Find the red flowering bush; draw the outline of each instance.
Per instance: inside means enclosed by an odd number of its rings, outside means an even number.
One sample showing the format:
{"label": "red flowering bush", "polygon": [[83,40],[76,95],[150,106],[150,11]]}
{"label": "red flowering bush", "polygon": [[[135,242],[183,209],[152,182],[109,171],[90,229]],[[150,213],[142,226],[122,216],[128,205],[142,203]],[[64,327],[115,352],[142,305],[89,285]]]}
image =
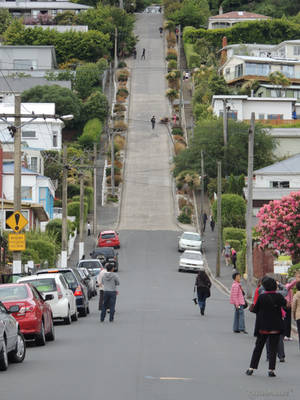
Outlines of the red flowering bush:
{"label": "red flowering bush", "polygon": [[263,206],[258,213],[259,223],[256,229],[260,238],[260,248],[269,248],[291,256],[294,264],[300,261],[300,192],[295,192],[279,200],[275,200]]}

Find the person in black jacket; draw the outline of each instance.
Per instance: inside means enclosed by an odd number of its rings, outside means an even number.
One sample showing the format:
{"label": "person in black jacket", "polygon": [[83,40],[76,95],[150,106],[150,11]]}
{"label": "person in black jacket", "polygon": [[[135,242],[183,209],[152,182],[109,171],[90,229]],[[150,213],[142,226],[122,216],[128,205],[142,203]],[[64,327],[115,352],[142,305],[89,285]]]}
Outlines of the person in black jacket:
{"label": "person in black jacket", "polygon": [[263,349],[268,338],[269,340],[269,370],[268,374],[271,378],[276,376],[274,371],[276,366],[276,356],[280,335],[284,330],[284,323],[282,313],[282,308],[286,306],[286,300],[281,294],[276,292],[277,288],[277,283],[272,277],[265,277],[263,280],[263,285],[265,289],[265,292],[259,296],[252,312],[256,313],[256,321],[254,334],[257,338],[249,367],[246,372],[247,375],[252,375],[254,370],[257,369]]}
{"label": "person in black jacket", "polygon": [[203,267],[198,273],[197,277],[196,278],[195,285],[197,289],[198,303],[200,310],[201,315],[205,315],[204,314],[206,303],[206,299],[210,296],[210,292],[211,282]]}

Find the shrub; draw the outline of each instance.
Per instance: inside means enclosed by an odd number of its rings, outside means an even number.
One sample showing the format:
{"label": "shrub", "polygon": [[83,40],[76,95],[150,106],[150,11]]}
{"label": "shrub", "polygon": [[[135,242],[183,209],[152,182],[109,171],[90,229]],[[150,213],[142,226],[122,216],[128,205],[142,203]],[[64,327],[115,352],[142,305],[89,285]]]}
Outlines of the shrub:
{"label": "shrub", "polygon": [[169,32],[166,37],[167,45],[168,48],[172,48],[175,47],[176,43],[176,36],[174,32]]}
{"label": "shrub", "polygon": [[88,207],[88,211],[92,210],[93,209],[94,195],[94,191],[93,187],[89,186],[84,186],[84,195],[87,199]]}
{"label": "shrub", "polygon": [[[73,201],[75,202],[70,202],[67,207],[67,214],[70,216],[75,216],[75,222],[78,229],[79,226],[80,208],[80,202],[76,201],[78,202]],[[87,217],[88,209],[88,205],[85,201],[84,204],[84,221],[86,221]]]}
{"label": "shrub", "polygon": [[54,202],[54,207],[59,207],[57,208],[62,207],[62,200],[60,199],[55,199]]}
{"label": "shrub", "polygon": [[[245,227],[245,219],[246,205],[245,200],[241,196],[234,194],[222,194],[222,227],[236,227],[241,228]],[[213,204],[213,214],[216,221],[217,221],[217,200],[215,200]]]}
{"label": "shrub", "polygon": [[174,70],[175,69],[176,71],[177,67],[177,61],[175,60],[170,60],[168,63],[168,71]]}
{"label": "shrub", "polygon": [[125,88],[119,88],[117,91],[117,96],[121,96],[122,97],[127,98],[129,94],[129,91]]}
{"label": "shrub", "polygon": [[171,102],[173,102],[177,97],[178,99],[179,94],[178,90],[174,89],[169,89],[166,91],[166,95]]}
{"label": "shrub", "polygon": [[107,202],[118,202],[118,196],[116,195],[112,196],[114,195],[108,195],[107,198]]}
{"label": "shrub", "polygon": [[185,144],[178,142],[177,141],[174,145],[174,151],[177,156],[181,151],[185,150],[186,146]]}
{"label": "shrub", "polygon": [[170,71],[166,76],[166,79],[169,81],[177,81],[180,77],[180,71],[178,70],[174,70]]}
{"label": "shrub", "polygon": [[173,60],[177,61],[177,54],[169,54],[166,56],[166,60],[168,61]]}
{"label": "shrub", "polygon": [[[61,246],[62,238],[62,219],[54,219],[50,221],[49,221],[46,226],[46,233],[50,235],[51,237],[55,238],[55,241],[59,247]],[[69,235],[73,232],[75,227],[73,226],[72,222],[68,220],[67,222],[67,226],[68,234]]]}
{"label": "shrub", "polygon": [[[114,140],[115,145],[117,145],[117,146],[120,150],[124,149],[125,145],[125,141],[126,141],[124,137],[120,135],[115,135]],[[115,164],[116,166],[116,161]]]}
{"label": "shrub", "polygon": [[118,68],[123,68],[127,67],[127,65],[125,61],[119,61],[118,66]]}
{"label": "shrub", "polygon": [[195,52],[194,49],[194,45],[189,43],[184,43],[184,49],[188,67],[190,69],[198,67],[201,65],[201,59],[200,55]]}
{"label": "shrub", "polygon": [[230,246],[236,250],[236,252],[240,251],[241,247],[241,242],[239,240],[229,239],[227,241],[230,245]]}
{"label": "shrub", "polygon": [[126,111],[126,106],[122,104],[116,103],[115,102],[114,108],[114,112],[122,112]]}
{"label": "shrub", "polygon": [[237,267],[238,271],[242,274],[244,274],[246,269],[246,248],[244,245],[241,250],[238,252],[237,253]]}
{"label": "shrub", "polygon": [[174,56],[176,56],[176,60],[178,56],[177,50],[173,49],[168,49],[167,52],[167,56],[171,56],[169,55]]}
{"label": "shrub", "polygon": [[298,263],[293,265],[289,268],[288,273],[288,277],[290,278],[294,277],[294,276],[296,272],[296,271],[300,271],[300,263]]}
{"label": "shrub", "polygon": [[120,81],[127,81],[130,74],[130,72],[126,69],[122,69],[117,71],[117,80]]}
{"label": "shrub", "polygon": [[68,198],[69,199],[73,198],[75,195],[79,195],[80,193],[80,185],[76,184],[68,184],[67,190],[67,194]]}
{"label": "shrub", "polygon": [[[105,172],[106,174],[106,176],[111,176],[111,167],[107,167]],[[115,175],[121,174],[120,173],[120,169],[116,167],[114,167],[114,171]]]}
{"label": "shrub", "polygon": [[34,263],[37,264],[40,262],[39,253],[35,250],[32,248],[26,248],[22,253],[21,258],[22,264],[26,264],[28,261],[33,260]]}
{"label": "shrub", "polygon": [[124,103],[126,100],[126,98],[122,96],[118,95],[116,97],[116,101],[119,103]]}
{"label": "shrub", "polygon": [[91,119],[85,124],[82,135],[78,138],[78,143],[79,141],[80,145],[88,147],[92,147],[94,143],[98,143],[100,140],[101,135],[103,127],[101,122],[98,118],[94,118],[92,119]]}
{"label": "shrub", "polygon": [[179,209],[181,209],[188,204],[188,202],[185,198],[181,197],[178,199],[178,203]]}
{"label": "shrub", "polygon": [[114,121],[113,129],[117,131],[123,131],[127,130],[128,127],[126,123],[125,122],[120,120],[121,121]]}
{"label": "shrub", "polygon": [[177,219],[178,219],[179,222],[185,224],[190,224],[191,222],[191,217],[183,212],[181,212]]}
{"label": "shrub", "polygon": [[172,135],[178,135],[183,136],[184,133],[182,128],[180,127],[175,127],[177,128],[172,128]]}
{"label": "shrub", "polygon": [[55,266],[56,258],[56,249],[54,244],[49,241],[44,240],[40,239],[27,239],[26,237],[26,243],[27,249],[32,249],[36,251],[38,253],[40,262],[43,262],[47,261],[49,266]]}
{"label": "shrub", "polygon": [[243,239],[246,239],[246,233],[245,229],[237,228],[227,227],[223,229],[223,241],[224,243],[229,240],[237,240],[241,243]]}

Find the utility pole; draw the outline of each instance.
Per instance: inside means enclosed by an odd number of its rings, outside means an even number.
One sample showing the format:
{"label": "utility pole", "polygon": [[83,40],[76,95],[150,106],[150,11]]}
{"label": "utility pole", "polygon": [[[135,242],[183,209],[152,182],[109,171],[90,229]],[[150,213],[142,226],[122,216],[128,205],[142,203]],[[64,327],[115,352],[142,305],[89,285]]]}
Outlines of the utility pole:
{"label": "utility pole", "polygon": [[179,111],[179,118],[180,126],[182,126],[182,112],[183,94],[183,72],[181,66],[181,25],[179,25],[178,32],[178,68],[180,72],[180,92]]}
{"label": "utility pole", "polygon": [[81,159],[80,171],[79,175],[80,185],[80,214],[79,218],[80,222],[79,231],[79,261],[81,260],[83,255],[84,255],[84,179],[83,164],[83,160]]}
{"label": "utility pole", "polygon": [[226,99],[223,99],[223,131],[224,143],[224,147],[228,146],[227,145],[228,139],[228,122],[227,107],[227,103]]}
{"label": "utility pole", "polygon": [[[14,211],[21,211],[21,120],[20,116],[21,112],[21,95],[15,95],[15,119],[14,142]],[[22,273],[21,251],[13,251],[13,273]]]}
{"label": "utility pole", "polygon": [[203,150],[201,150],[201,183],[200,181],[201,187],[201,194],[200,199],[201,203],[200,210],[200,221],[201,237],[203,236],[204,228],[203,222],[204,206],[204,161]]}
{"label": "utility pole", "polygon": [[248,298],[252,298],[252,289],[253,267],[252,244],[252,230],[253,196],[253,161],[254,145],[255,123],[255,114],[253,111],[251,114],[251,123],[249,131],[248,142],[248,191],[247,202],[246,225],[246,254],[247,276],[247,294]]}
{"label": "utility pole", "polygon": [[114,132],[112,129],[111,138],[111,193],[113,197],[115,194],[115,182],[114,165]]}
{"label": "utility pole", "polygon": [[124,9],[124,4],[123,0],[120,0],[119,3],[119,8]]}
{"label": "utility pole", "polygon": [[119,29],[115,28],[115,38],[114,55],[114,70],[115,82],[117,81],[116,77],[116,73],[118,65],[118,55],[117,51],[118,41],[118,30]]}
{"label": "utility pole", "polygon": [[221,205],[221,189],[222,191],[221,182],[221,163],[219,160],[217,163],[217,250],[216,271],[216,277],[220,276],[221,253],[222,243],[222,226]]}
{"label": "utility pole", "polygon": [[93,178],[94,190],[94,194],[93,192],[94,197],[93,202],[94,202],[93,213],[93,234],[96,235],[97,231],[97,145],[98,144],[94,143],[93,151],[94,163],[94,174]]}
{"label": "utility pole", "polygon": [[67,148],[66,144],[63,144],[63,157],[62,161],[63,165],[62,188],[62,238],[61,261],[61,267],[63,268],[67,268],[67,262],[68,244],[68,240],[67,217],[67,178],[68,174],[67,155]]}

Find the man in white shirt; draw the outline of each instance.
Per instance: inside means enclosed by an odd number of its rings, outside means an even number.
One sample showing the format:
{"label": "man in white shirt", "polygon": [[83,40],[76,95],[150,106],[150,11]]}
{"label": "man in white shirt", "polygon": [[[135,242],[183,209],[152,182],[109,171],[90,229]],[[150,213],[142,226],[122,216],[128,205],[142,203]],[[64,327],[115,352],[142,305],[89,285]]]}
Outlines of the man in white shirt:
{"label": "man in white shirt", "polygon": [[102,308],[104,293],[104,289],[102,281],[103,276],[107,271],[106,267],[107,265],[106,263],[103,268],[100,271],[97,277],[97,281],[99,288],[99,303],[98,310],[100,311]]}

